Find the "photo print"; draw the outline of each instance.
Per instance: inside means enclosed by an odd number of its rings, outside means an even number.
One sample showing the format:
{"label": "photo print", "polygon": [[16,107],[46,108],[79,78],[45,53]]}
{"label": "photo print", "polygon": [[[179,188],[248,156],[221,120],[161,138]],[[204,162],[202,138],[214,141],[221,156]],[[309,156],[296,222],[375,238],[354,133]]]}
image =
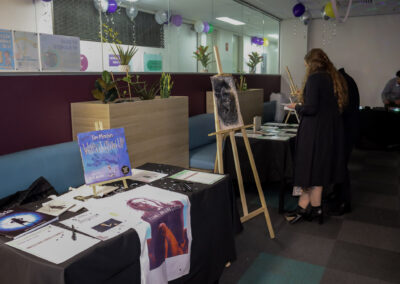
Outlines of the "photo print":
{"label": "photo print", "polygon": [[238,100],[238,97],[232,76],[212,76],[211,79],[213,91],[214,102],[216,105],[217,113],[214,115],[218,115],[220,130],[225,130],[243,126],[243,121]]}

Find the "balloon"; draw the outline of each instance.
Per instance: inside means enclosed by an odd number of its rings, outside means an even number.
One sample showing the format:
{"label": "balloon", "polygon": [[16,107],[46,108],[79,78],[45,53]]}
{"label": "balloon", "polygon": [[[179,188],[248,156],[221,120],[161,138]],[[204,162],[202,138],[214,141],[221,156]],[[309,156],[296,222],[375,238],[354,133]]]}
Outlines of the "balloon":
{"label": "balloon", "polygon": [[296,17],[300,17],[304,14],[305,10],[305,6],[301,3],[296,4],[293,8],[293,15]]}
{"label": "balloon", "polygon": [[208,33],[210,27],[208,23],[209,22],[204,22],[206,21],[203,22],[204,26],[203,32]]}
{"label": "balloon", "polygon": [[172,15],[170,21],[173,24],[178,27],[181,26],[181,25],[183,21],[182,16],[180,15]]}
{"label": "balloon", "polygon": [[259,45],[263,45],[263,38],[257,38],[257,44]]}
{"label": "balloon", "polygon": [[108,7],[107,11],[108,13],[112,13],[116,12],[116,11],[118,7],[116,0],[108,0]]}
{"label": "balloon", "polygon": [[332,3],[330,2],[328,2],[325,6],[324,10],[326,15],[331,18],[335,18],[335,14],[333,10]]}
{"label": "balloon", "polygon": [[257,37],[252,37],[251,40],[252,45],[253,44],[257,44]]}
{"label": "balloon", "polygon": [[124,0],[116,0],[117,5],[120,6],[123,4]]}
{"label": "balloon", "polygon": [[324,6],[321,11],[321,13],[322,19],[326,21],[330,19],[329,15],[328,17],[325,11],[325,10]]}
{"label": "balloon", "polygon": [[300,18],[301,22],[305,25],[308,25],[310,22],[312,18],[310,13],[309,11],[305,11],[305,12]]}
{"label": "balloon", "polygon": [[101,12],[106,12],[108,8],[108,1],[106,0],[94,0],[94,4],[97,10],[99,10]]}
{"label": "balloon", "polygon": [[269,44],[269,40],[266,38],[264,38],[263,41],[263,46],[266,46],[266,48]]}
{"label": "balloon", "polygon": [[51,0],[43,0],[41,1],[47,2],[51,2]]}
{"label": "balloon", "polygon": [[155,19],[157,23],[161,25],[162,24],[163,24],[167,23],[168,19],[168,13],[165,11],[157,11],[155,15]]}
{"label": "balloon", "polygon": [[209,29],[207,33],[209,34],[213,32],[214,28],[212,24],[209,24]]}
{"label": "balloon", "polygon": [[138,10],[136,6],[134,5],[129,5],[126,9],[126,13],[128,17],[129,17],[132,22],[138,14]]}
{"label": "balloon", "polygon": [[194,30],[198,33],[199,33],[203,32],[204,28],[204,23],[201,21],[196,21],[194,25]]}

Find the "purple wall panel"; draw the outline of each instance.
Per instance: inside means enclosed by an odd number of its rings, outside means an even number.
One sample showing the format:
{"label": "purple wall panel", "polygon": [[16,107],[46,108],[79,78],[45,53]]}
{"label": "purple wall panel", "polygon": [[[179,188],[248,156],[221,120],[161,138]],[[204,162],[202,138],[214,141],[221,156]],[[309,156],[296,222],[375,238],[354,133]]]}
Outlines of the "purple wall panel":
{"label": "purple wall panel", "polygon": [[[87,101],[92,100],[91,90],[98,75],[50,75],[42,74],[35,75],[0,76],[1,89],[0,94],[1,101],[0,124],[1,135],[0,144],[0,155],[37,147],[70,141],[72,137],[70,107],[71,102]],[[174,82],[173,95],[189,96],[189,116],[205,113],[206,108],[205,92],[211,89],[210,74],[173,74],[172,78]],[[269,100],[270,92],[280,92],[280,75],[246,75],[249,88],[264,88],[265,101]],[[151,83],[159,80],[159,74],[141,75],[141,79]]]}

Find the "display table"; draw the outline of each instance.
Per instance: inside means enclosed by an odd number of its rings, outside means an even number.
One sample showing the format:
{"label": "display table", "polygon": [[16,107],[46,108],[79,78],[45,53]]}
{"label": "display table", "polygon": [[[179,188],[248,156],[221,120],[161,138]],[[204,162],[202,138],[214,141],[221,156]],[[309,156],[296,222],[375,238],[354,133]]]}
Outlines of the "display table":
{"label": "display table", "polygon": [[[3,244],[9,240],[5,238],[0,238],[0,254],[3,260],[0,266],[0,284],[14,283],[22,284],[27,283],[53,284],[60,283],[140,283],[140,242],[136,231],[131,229],[112,239],[101,242],[63,263],[57,265]],[[177,186],[172,179],[164,178],[149,184],[168,190],[173,190],[188,195],[191,203],[192,244],[191,251],[191,268],[189,274],[171,282],[174,283],[213,283],[217,281],[222,273],[226,262],[235,260],[236,256],[234,240],[234,234],[242,229],[235,204],[235,200],[230,179],[226,177],[213,185],[192,184],[192,192],[185,192]],[[162,172],[171,175],[179,172],[183,168],[157,164],[146,164],[138,168],[153,171]],[[131,189],[144,184],[136,182],[128,182]],[[73,213],[65,213],[64,219],[69,217]]]}
{"label": "display table", "polygon": [[[293,173],[293,157],[295,145],[295,136],[285,141],[262,139],[249,137],[250,144],[254,157],[261,183],[272,182],[281,182],[279,198],[279,212],[282,213],[284,209],[284,194],[286,185],[292,181]],[[236,141],[241,168],[243,180],[246,183],[254,183],[254,179],[244,142],[243,137],[236,137]],[[227,139],[224,151],[224,166],[225,173],[229,174],[232,178],[237,179],[231,143],[229,139]]]}

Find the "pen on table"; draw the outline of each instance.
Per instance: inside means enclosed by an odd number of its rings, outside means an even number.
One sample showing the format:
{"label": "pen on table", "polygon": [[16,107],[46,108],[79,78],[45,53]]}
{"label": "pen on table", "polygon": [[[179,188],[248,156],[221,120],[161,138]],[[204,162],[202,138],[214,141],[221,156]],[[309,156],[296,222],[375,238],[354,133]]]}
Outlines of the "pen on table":
{"label": "pen on table", "polygon": [[72,240],[74,240],[75,242],[76,238],[76,231],[74,227],[74,225],[72,225]]}

